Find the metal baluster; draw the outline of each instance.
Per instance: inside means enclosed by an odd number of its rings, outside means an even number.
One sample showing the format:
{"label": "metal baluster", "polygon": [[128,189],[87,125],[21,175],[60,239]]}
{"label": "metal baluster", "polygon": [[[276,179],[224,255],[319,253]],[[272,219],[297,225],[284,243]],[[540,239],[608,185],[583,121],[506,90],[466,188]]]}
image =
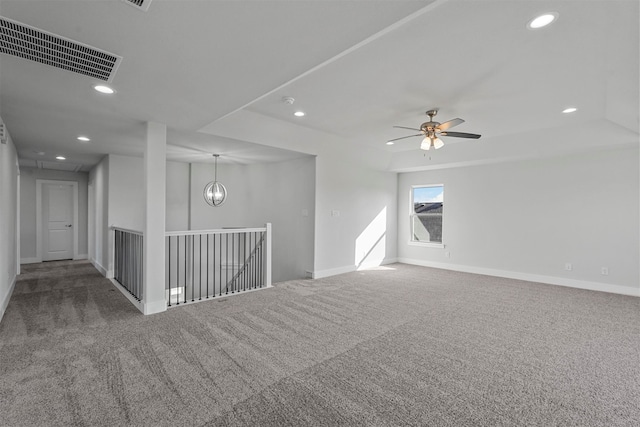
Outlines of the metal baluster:
{"label": "metal baluster", "polygon": [[179,259],[180,245],[180,236],[177,236],[177,240],[176,245],[177,253],[176,264],[177,262],[176,269],[176,305],[180,305],[179,295],[178,291],[180,286],[179,279],[180,261]]}
{"label": "metal baluster", "polygon": [[183,290],[184,296],[184,303],[188,302],[187,301],[186,291],[187,279],[187,240],[188,236],[186,234],[184,237],[184,247],[185,251],[184,258],[184,292]]}
{"label": "metal baluster", "polygon": [[130,234],[130,245],[131,243],[130,252],[130,272],[131,278],[129,286],[129,293],[133,295],[133,290],[132,292],[134,282],[135,272],[134,254],[135,242],[135,235],[131,233]]}
{"label": "metal baluster", "polygon": [[121,254],[121,251],[119,247],[120,244],[119,239],[119,230],[115,230],[115,241],[114,245],[116,249],[117,253],[116,258],[116,265],[114,269],[114,278],[119,282],[120,282],[119,277],[119,269],[120,267],[119,262],[119,258]]}
{"label": "metal baluster", "polygon": [[260,280],[260,288],[264,287],[263,286],[264,277],[263,264],[263,255],[262,251],[264,240],[264,233],[262,233],[259,248],[259,256],[258,260],[260,268],[259,269],[259,273],[260,277],[259,282]]}
{"label": "metal baluster", "polygon": [[195,248],[194,243],[195,239],[195,235],[191,235],[192,249],[192,255],[191,253],[192,259],[191,282],[192,292],[192,303],[194,300],[194,281],[195,265],[194,260],[195,262]]}
{"label": "metal baluster", "polygon": [[134,252],[135,248],[135,235],[131,233],[130,236],[131,243],[130,254],[130,261],[131,279],[129,287],[130,288],[129,290],[130,294],[133,294],[133,287],[135,279],[135,256]]}
{"label": "metal baluster", "polygon": [[168,236],[168,286],[169,292],[168,305],[170,308],[171,304],[170,298],[171,290],[171,236]]}
{"label": "metal baluster", "polygon": [[136,245],[136,249],[134,259],[135,257],[136,274],[136,278],[133,284],[133,295],[136,299],[137,301],[138,297],[138,285],[140,282],[140,259],[138,256],[138,252],[140,249],[140,236],[136,234],[135,239]]}
{"label": "metal baluster", "polygon": [[228,233],[225,233],[225,283],[225,294],[228,294],[228,282],[227,277],[228,279],[228,257],[229,253],[228,248]]}
{"label": "metal baluster", "polygon": [[213,296],[215,299],[216,295],[216,236],[217,235],[213,234],[213,258],[211,261],[211,269],[213,270],[211,273],[212,282],[213,286]]}
{"label": "metal baluster", "polygon": [[133,260],[133,272],[132,289],[132,293],[135,298],[136,296],[136,291],[138,271],[137,254],[137,244],[138,236],[134,234],[133,236],[132,234],[133,242],[132,258]]}
{"label": "metal baluster", "polygon": [[128,257],[127,256],[128,262],[128,272],[127,289],[131,294],[131,286],[133,279],[133,264],[131,260],[132,260],[132,244],[133,236],[131,233],[127,233],[128,235],[128,249],[127,253]]}
{"label": "metal baluster", "polygon": [[131,289],[130,291],[132,279],[131,250],[131,243],[132,237],[131,233],[127,232],[127,253],[126,251],[127,259],[127,285],[126,287],[128,292],[131,293]]}
{"label": "metal baluster", "polygon": [[122,250],[123,255],[122,274],[122,280],[121,282],[122,286],[126,288],[127,275],[126,264],[126,235],[127,234],[123,233],[123,237]]}
{"label": "metal baluster", "polygon": [[235,291],[235,276],[234,271],[236,263],[235,260],[235,234],[234,232],[231,236],[232,245],[231,248],[232,248],[231,253],[231,260],[232,258],[231,267],[232,281],[231,285],[232,289],[232,295]]}
{"label": "metal baluster", "polygon": [[[207,251],[207,255],[206,266],[207,270],[206,279],[207,277],[206,285],[207,293],[206,298],[210,297],[209,296],[209,235],[208,233],[206,237]],[[214,285],[214,297],[215,295],[215,283]],[[215,240],[214,242],[214,247],[215,245]],[[215,252],[215,247],[214,250]]]}
{"label": "metal baluster", "polygon": [[114,239],[114,246],[116,251],[116,255],[115,260],[116,264],[114,268],[114,277],[118,282],[118,269],[119,267],[118,262],[118,258],[120,254],[119,250],[118,231],[119,230],[115,230]]}
{"label": "metal baluster", "polygon": [[144,236],[142,235],[140,236],[139,251],[139,271],[138,294],[138,300],[140,301],[142,294],[142,289],[144,274],[143,258],[144,250]]}
{"label": "metal baluster", "polygon": [[137,243],[138,241],[138,252],[136,257],[137,259],[137,263],[136,261],[138,275],[136,283],[136,297],[139,298],[140,294],[141,279],[143,271],[142,260],[141,252],[143,247],[142,238],[142,236],[138,236]]}
{"label": "metal baluster", "polygon": [[131,253],[131,243],[132,237],[131,233],[127,232],[126,234],[127,238],[126,247],[126,262],[125,260],[126,265],[127,275],[126,284],[126,288],[129,293],[131,293],[132,272]]}
{"label": "metal baluster", "polygon": [[132,285],[133,291],[133,295],[136,299],[137,297],[137,293],[138,273],[139,275],[138,268],[138,260],[137,256],[138,246],[138,235],[133,235],[134,247],[134,252],[133,250],[134,255],[133,257],[134,263],[133,261],[134,271],[134,279]]}

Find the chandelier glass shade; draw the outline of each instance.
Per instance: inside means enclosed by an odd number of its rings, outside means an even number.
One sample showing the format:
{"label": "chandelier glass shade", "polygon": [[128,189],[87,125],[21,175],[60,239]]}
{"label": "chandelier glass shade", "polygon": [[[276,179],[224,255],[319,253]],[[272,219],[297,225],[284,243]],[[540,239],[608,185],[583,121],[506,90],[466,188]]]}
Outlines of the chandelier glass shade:
{"label": "chandelier glass shade", "polygon": [[221,183],[217,181],[217,160],[220,155],[214,155],[215,159],[215,164],[214,181],[210,182],[205,186],[203,194],[206,203],[213,207],[221,206],[226,200],[227,195],[227,191],[225,186]]}

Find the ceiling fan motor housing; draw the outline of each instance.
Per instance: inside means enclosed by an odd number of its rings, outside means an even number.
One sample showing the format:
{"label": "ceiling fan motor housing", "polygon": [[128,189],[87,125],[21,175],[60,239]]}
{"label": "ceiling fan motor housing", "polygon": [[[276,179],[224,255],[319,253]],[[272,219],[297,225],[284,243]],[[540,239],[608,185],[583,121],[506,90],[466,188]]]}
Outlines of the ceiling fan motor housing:
{"label": "ceiling fan motor housing", "polygon": [[441,123],[437,122],[429,121],[430,122],[426,122],[422,123],[420,127],[421,131],[427,134],[435,132],[436,128]]}

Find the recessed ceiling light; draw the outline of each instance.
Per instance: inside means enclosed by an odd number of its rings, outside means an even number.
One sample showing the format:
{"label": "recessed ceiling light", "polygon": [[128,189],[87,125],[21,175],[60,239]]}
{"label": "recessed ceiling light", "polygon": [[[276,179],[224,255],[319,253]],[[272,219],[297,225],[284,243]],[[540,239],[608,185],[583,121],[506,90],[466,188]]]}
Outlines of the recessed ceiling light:
{"label": "recessed ceiling light", "polygon": [[530,21],[526,26],[530,29],[537,29],[542,28],[550,24],[557,19],[559,13],[553,12],[549,12],[538,16]]}
{"label": "recessed ceiling light", "polygon": [[394,145],[394,142],[393,141],[390,141],[386,142],[386,145]]}
{"label": "recessed ceiling light", "polygon": [[301,117],[305,116],[305,113],[301,111],[297,111],[293,114],[297,117]]}
{"label": "recessed ceiling light", "polygon": [[576,107],[569,107],[565,109],[561,112],[564,113],[572,113],[578,110],[577,109]]}
{"label": "recessed ceiling light", "polygon": [[87,142],[91,139],[85,136],[78,136],[77,139],[78,140],[83,142]]}
{"label": "recessed ceiling light", "polygon": [[66,157],[62,156],[56,156],[56,159],[59,160],[66,160]]}
{"label": "recessed ceiling light", "polygon": [[106,94],[113,94],[115,91],[111,88],[107,86],[101,85],[97,85],[93,88],[97,91]]}

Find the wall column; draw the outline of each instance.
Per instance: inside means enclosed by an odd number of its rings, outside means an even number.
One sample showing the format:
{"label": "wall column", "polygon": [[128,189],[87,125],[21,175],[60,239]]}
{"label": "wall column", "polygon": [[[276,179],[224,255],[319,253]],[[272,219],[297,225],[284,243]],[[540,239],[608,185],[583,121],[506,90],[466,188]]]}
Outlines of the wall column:
{"label": "wall column", "polygon": [[147,128],[144,155],[145,197],[144,257],[143,314],[151,314],[165,311],[167,307],[165,299],[165,214],[166,206],[165,202],[166,194],[166,124],[147,122]]}

